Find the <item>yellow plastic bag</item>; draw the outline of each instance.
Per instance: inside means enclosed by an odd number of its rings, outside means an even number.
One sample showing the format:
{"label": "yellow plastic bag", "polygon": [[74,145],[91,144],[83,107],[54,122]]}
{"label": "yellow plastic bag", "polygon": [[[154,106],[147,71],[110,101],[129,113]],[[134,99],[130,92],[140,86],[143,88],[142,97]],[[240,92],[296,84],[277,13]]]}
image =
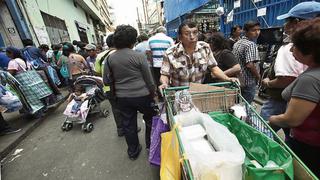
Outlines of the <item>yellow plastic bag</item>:
{"label": "yellow plastic bag", "polygon": [[161,180],[180,180],[181,178],[180,160],[179,151],[179,143],[176,134],[175,129],[172,129],[171,131],[164,133],[161,134],[161,159],[160,176]]}

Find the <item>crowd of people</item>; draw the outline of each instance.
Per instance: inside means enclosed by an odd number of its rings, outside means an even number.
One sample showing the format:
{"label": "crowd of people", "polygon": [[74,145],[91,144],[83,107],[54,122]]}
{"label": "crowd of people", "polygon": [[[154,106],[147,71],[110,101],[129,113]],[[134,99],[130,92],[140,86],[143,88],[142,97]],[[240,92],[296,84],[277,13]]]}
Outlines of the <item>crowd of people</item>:
{"label": "crowd of people", "polygon": [[[320,140],[319,104],[320,98],[319,54],[320,40],[320,21],[318,17],[320,13],[320,3],[314,2],[307,2],[296,5],[286,14],[277,18],[285,20],[284,31],[286,36],[283,40],[283,44],[279,46],[266,79],[262,79],[259,66],[260,58],[256,41],[260,33],[260,24],[256,21],[248,21],[242,27],[238,25],[232,27],[229,40],[219,32],[213,32],[201,34],[196,23],[191,21],[185,21],[178,27],[178,39],[174,40],[166,34],[166,28],[160,26],[152,36],[144,34],[138,35],[137,30],[129,25],[121,25],[117,27],[114,33],[108,36],[107,40],[108,49],[104,50],[93,44],[85,44],[81,42],[65,43],[52,45],[50,49],[47,45],[41,45],[37,48],[33,46],[33,42],[29,40],[24,41],[25,48],[21,50],[13,47],[6,48],[6,54],[0,53],[0,67],[15,77],[20,73],[34,68],[43,71],[48,78],[44,78],[45,83],[52,91],[56,99],[61,94],[58,87],[61,86],[58,82],[71,88],[76,78],[84,74],[88,74],[102,77],[105,86],[104,91],[111,105],[117,129],[118,136],[125,136],[128,147],[127,151],[130,159],[135,160],[139,155],[142,149],[137,133],[142,129],[137,126],[137,112],[142,113],[145,124],[145,139],[146,149],[150,148],[150,136],[153,116],[156,115],[155,106],[155,100],[161,100],[161,93],[163,89],[176,86],[187,86],[191,83],[208,83],[226,81],[240,83],[241,94],[248,103],[252,103],[257,91],[257,86],[259,82],[266,87],[269,97],[262,107],[261,115],[275,130],[284,129],[287,143],[318,177],[320,174]],[[50,76],[52,69],[56,72],[57,76]],[[308,7],[317,7],[312,10],[305,11]],[[52,100],[44,98],[46,103]]]}
{"label": "crowd of people", "polygon": [[[259,81],[265,87],[270,96],[262,107],[261,116],[276,130],[283,128],[286,134],[286,142],[318,177],[319,175],[319,155],[315,152],[319,152],[319,122],[316,120],[320,112],[318,108],[320,93],[318,84],[320,79],[317,75],[319,68],[317,47],[319,47],[319,35],[320,29],[319,24],[319,3],[315,2],[300,3],[284,16],[279,16],[278,19],[285,19],[285,37],[275,56],[267,78],[262,79],[259,64],[261,60],[256,42],[260,34],[260,24],[255,21],[248,21],[242,26],[233,26],[230,38],[226,39],[223,34],[216,32],[200,35],[196,23],[189,21],[183,22],[178,29],[178,38],[175,42],[167,36],[164,28],[157,29],[157,33],[148,39],[145,34],[138,36],[139,43],[134,46],[137,33],[131,26],[119,26],[114,33],[115,51],[106,59],[108,66],[104,67],[105,74],[103,76],[105,83],[115,87],[112,90],[117,99],[123,129],[128,145],[128,153],[130,158],[135,159],[142,149],[137,137],[137,111],[143,112],[146,125],[146,147],[148,149],[151,118],[154,113],[151,108],[154,103],[150,97],[159,96],[162,89],[174,86],[187,86],[191,83],[206,83],[223,81],[240,82],[241,92],[247,102],[252,103],[256,94]],[[309,7],[317,7],[312,10],[305,10]]]}

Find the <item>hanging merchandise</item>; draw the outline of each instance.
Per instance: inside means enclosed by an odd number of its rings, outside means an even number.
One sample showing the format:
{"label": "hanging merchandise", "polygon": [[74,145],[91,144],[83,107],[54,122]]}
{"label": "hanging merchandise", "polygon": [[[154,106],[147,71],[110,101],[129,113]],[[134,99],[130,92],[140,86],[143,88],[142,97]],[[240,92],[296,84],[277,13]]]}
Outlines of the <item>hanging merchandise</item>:
{"label": "hanging merchandise", "polygon": [[239,8],[241,5],[241,1],[239,0],[235,0],[234,3],[234,8]]}
{"label": "hanging merchandise", "polygon": [[232,10],[228,13],[227,18],[227,23],[232,22],[233,21],[234,11],[235,10]]}

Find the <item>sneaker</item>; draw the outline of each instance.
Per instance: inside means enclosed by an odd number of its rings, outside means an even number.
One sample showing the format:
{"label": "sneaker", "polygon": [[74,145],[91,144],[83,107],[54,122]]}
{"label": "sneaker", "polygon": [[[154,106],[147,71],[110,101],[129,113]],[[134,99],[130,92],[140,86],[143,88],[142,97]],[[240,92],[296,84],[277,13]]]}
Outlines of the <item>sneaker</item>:
{"label": "sneaker", "polygon": [[0,136],[12,134],[16,133],[22,130],[20,129],[8,128],[0,132]]}
{"label": "sneaker", "polygon": [[129,155],[129,159],[133,161],[137,159],[139,156],[142,149],[142,147],[139,143],[139,147],[138,145],[137,149],[135,153],[132,154],[134,155]]}

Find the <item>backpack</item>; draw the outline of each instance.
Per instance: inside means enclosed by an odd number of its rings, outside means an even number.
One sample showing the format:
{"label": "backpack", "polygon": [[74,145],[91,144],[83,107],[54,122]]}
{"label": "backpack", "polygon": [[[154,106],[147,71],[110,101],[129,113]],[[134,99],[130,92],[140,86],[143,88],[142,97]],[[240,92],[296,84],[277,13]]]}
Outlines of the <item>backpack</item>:
{"label": "backpack", "polygon": [[64,57],[60,57],[63,59],[61,59],[62,63],[60,70],[60,73],[63,78],[69,78],[70,76],[68,65],[65,61]]}
{"label": "backpack", "polygon": [[44,60],[43,60],[39,57],[33,58],[28,50],[28,48],[27,48],[23,50],[22,51],[22,52],[27,61],[31,64],[34,69],[38,69],[42,68],[46,66]]}

